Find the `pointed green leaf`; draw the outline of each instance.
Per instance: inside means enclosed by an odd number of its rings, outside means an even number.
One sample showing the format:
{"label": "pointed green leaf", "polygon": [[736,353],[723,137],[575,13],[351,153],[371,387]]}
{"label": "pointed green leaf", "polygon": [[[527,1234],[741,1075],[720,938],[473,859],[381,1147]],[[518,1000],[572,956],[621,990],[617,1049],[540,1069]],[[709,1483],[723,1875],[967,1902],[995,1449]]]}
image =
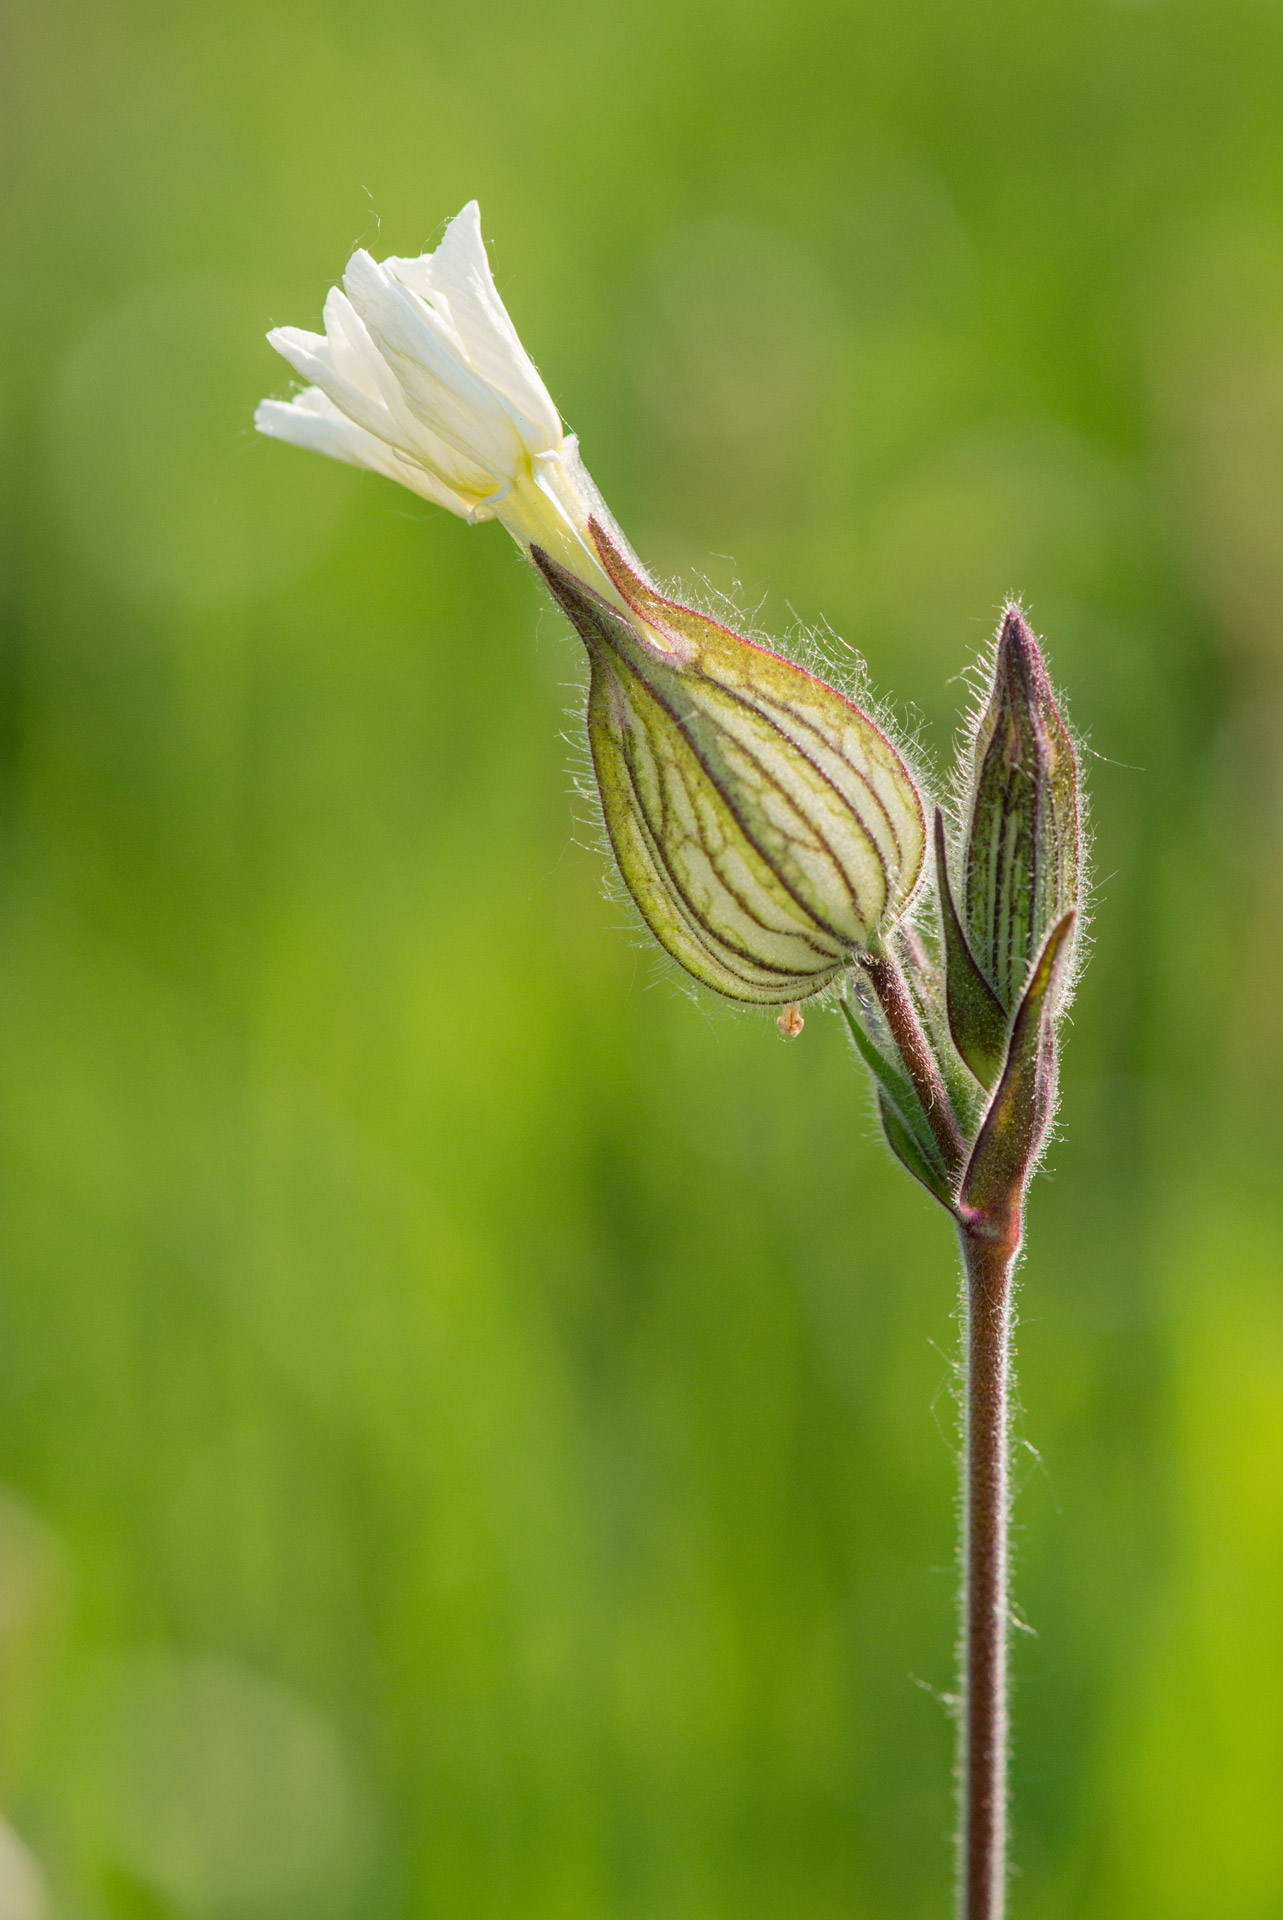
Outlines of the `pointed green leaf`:
{"label": "pointed green leaf", "polygon": [[919,1105],[908,1080],[890,1063],[864,1030],[857,1015],[844,997],[838,1003],[857,1049],[875,1077],[897,1105],[910,1110]]}
{"label": "pointed green leaf", "polygon": [[919,1100],[908,1079],[892,1066],[866,1032],[846,998],[838,1003],[855,1045],[877,1081],[879,1109],[888,1142],[907,1168],[947,1205],[951,1203],[950,1181],[938,1147]]}
{"label": "pointed green leaf", "polygon": [[929,1157],[916,1137],[903,1122],[897,1108],[880,1086],[877,1090],[879,1114],[885,1137],[892,1151],[905,1167],[938,1201],[951,1210],[953,1203],[948,1177],[938,1157]]}
{"label": "pointed green leaf", "polygon": [[961,1205],[974,1218],[1010,1229],[1018,1220],[1025,1190],[1050,1120],[1055,1097],[1056,1063],[1054,1020],[1064,972],[1069,959],[1075,916],[1071,911],[1055,927],[1040,956],[1014,1022],[1003,1074],[985,1117],[963,1184]]}
{"label": "pointed green leaf", "polygon": [[1007,1015],[976,963],[954,905],[949,878],[943,816],[938,808],[935,817],[936,872],[940,903],[946,971],[946,1002],[950,1032],[960,1055],[984,1087],[991,1088],[1002,1068],[1007,1040]]}

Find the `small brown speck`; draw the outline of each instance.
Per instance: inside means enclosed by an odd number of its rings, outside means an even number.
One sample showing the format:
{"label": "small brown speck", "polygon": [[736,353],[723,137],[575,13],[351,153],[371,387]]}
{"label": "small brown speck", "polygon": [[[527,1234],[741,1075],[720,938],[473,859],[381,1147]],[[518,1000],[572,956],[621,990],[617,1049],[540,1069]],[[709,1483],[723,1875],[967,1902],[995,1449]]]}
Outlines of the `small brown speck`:
{"label": "small brown speck", "polygon": [[787,1039],[796,1039],[803,1029],[805,1023],[798,1003],[789,1003],[783,1007],[777,1019],[777,1028],[781,1035]]}

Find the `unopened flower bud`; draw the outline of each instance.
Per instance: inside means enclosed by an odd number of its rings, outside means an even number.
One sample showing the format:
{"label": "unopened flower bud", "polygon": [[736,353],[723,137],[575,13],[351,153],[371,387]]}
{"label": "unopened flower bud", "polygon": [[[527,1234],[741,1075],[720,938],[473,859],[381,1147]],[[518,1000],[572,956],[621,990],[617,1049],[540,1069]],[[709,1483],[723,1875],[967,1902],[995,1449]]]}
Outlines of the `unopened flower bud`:
{"label": "unopened flower bud", "polygon": [[871,720],[843,695],[800,667],[690,609],[666,600],[635,573],[595,521],[589,532],[629,619],[538,547],[533,556],[586,645],[592,663],[587,727],[607,829],[618,864],[637,906],[660,943],[698,980],[735,999],[768,1003],[798,1002],[826,986],[853,957],[874,951],[908,904],[922,868],[925,829],[921,800],[901,757]]}
{"label": "unopened flower bud", "polygon": [[1075,748],[1056,706],[1038,644],[1017,608],[1006,609],[997,640],[991,690],[974,738],[974,769],[960,891],[967,940],[978,967],[1008,1015],[1023,997],[1032,965],[1054,927],[1079,904],[1080,836]]}

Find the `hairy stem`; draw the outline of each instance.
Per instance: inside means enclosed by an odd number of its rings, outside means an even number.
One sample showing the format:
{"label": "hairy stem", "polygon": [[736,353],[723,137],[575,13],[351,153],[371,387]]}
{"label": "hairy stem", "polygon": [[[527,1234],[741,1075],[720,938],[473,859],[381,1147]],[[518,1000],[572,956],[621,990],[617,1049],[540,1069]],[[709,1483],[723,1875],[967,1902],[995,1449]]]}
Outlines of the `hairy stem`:
{"label": "hairy stem", "polygon": [[1018,1243],[1012,1233],[986,1233],[976,1222],[960,1224],[965,1304],[964,1358],[965,1364],[962,1550],[963,1565],[961,1663],[959,1883],[958,1920],[1002,1920],[1005,1904],[1007,1817],[1008,1454],[1011,1297],[1011,1275]]}
{"label": "hairy stem", "polygon": [[967,1151],[929,1042],[918,1017],[901,970],[891,955],[867,955],[861,963],[877,998],[905,1070],[919,1098],[950,1175],[956,1180],[962,1172]]}

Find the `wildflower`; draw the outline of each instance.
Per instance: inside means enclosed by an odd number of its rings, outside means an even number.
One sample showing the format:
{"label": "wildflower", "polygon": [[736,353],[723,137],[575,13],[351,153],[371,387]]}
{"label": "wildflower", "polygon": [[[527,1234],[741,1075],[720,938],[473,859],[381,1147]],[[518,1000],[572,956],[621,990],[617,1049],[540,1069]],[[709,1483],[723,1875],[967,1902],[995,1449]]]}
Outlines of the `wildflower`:
{"label": "wildflower", "polygon": [[905,765],[887,738],[848,698],[805,670],[656,591],[606,510],[493,285],[474,201],[451,223],[435,253],[380,263],[358,251],[326,303],[324,336],[280,327],[268,339],[311,384],[290,402],[264,400],[255,415],[260,431],[392,477],[471,522],[497,518],[528,553],[578,630],[591,658],[588,731],[605,823],[624,880],[655,938],[697,979],[732,998],[787,1006],[818,992],[857,956],[874,953],[913,895],[923,863],[923,806]]}

